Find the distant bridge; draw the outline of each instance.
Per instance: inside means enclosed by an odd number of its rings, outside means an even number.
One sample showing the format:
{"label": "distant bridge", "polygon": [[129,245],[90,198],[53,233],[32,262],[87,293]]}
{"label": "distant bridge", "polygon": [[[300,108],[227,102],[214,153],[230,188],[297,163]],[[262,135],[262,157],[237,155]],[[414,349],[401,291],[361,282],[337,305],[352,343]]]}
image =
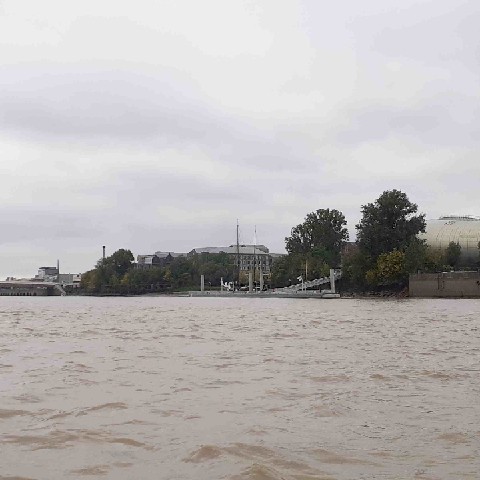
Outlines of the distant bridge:
{"label": "distant bridge", "polygon": [[54,282],[32,281],[0,281],[0,296],[65,296],[66,294],[62,286]]}

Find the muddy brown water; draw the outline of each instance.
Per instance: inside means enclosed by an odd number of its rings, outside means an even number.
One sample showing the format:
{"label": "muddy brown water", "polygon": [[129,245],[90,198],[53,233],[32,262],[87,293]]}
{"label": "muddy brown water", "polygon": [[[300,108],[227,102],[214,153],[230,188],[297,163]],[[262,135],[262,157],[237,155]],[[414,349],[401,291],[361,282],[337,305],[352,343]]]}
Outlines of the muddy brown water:
{"label": "muddy brown water", "polygon": [[190,298],[10,298],[0,300],[0,479],[165,479],[298,480],[331,479],[480,479],[480,300],[321,300]]}

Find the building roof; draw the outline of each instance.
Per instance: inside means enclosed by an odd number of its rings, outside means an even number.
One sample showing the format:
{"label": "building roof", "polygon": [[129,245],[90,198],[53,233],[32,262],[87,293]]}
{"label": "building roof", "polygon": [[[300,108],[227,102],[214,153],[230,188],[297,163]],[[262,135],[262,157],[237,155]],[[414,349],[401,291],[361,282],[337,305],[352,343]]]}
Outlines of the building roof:
{"label": "building roof", "polygon": [[206,253],[216,254],[223,253],[229,253],[229,247],[203,247],[199,248],[195,248],[189,253],[195,253],[199,254]]}
{"label": "building roof", "polygon": [[[280,253],[269,253],[269,249],[264,245],[248,245],[242,244],[238,246],[238,253],[241,255],[270,255],[273,257],[279,257],[285,255]],[[216,254],[225,253],[231,255],[237,255],[237,245],[229,245],[231,246],[213,247],[201,247],[195,248],[189,252],[190,255],[195,254],[200,254],[204,253],[211,254]],[[187,253],[180,253],[158,251],[154,254],[160,258],[165,258],[169,256],[178,257],[187,256]],[[137,259],[149,257],[147,255],[139,255]]]}
{"label": "building roof", "polygon": [[[217,254],[222,253],[233,254],[237,254],[237,245],[229,245],[231,246],[219,247],[207,247],[195,248],[190,252],[199,254],[204,253],[208,253]],[[268,254],[269,252],[268,248],[263,245],[245,245],[243,244],[238,246],[238,253],[243,255],[247,254],[251,255],[255,254],[259,255],[264,254]]]}
{"label": "building roof", "polygon": [[156,254],[155,255],[160,258],[165,258],[169,256],[169,255],[172,257],[180,257],[188,255],[185,253],[167,252],[158,251],[154,253]]}
{"label": "building roof", "polygon": [[153,262],[154,257],[156,257],[157,256],[153,254],[151,255],[138,255],[137,258],[137,262],[143,264],[152,264]]}

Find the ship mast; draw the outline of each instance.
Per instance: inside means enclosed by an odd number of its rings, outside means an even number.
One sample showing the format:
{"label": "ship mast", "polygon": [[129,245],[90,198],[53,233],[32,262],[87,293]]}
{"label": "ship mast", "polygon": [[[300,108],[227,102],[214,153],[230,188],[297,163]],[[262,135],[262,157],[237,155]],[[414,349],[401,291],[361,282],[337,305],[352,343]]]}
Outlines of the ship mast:
{"label": "ship mast", "polygon": [[240,256],[239,237],[239,223],[237,218],[236,237],[236,248],[237,264],[238,270],[237,274],[238,288],[240,288],[240,268],[241,270],[240,263]]}
{"label": "ship mast", "polygon": [[257,239],[256,226],[255,224],[254,231],[254,238],[253,263],[253,278],[254,284],[255,286],[256,278],[256,271],[257,267],[256,262],[256,251]]}

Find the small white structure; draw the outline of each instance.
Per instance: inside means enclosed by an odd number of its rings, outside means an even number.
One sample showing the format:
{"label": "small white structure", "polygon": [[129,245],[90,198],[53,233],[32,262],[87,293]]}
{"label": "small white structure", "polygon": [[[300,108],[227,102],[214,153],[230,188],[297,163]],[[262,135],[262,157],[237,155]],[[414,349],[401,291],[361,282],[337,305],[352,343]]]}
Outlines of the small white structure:
{"label": "small white structure", "polygon": [[66,287],[67,286],[75,288],[79,288],[81,282],[82,274],[78,273],[80,274],[59,274],[58,277],[58,282],[62,287]]}

